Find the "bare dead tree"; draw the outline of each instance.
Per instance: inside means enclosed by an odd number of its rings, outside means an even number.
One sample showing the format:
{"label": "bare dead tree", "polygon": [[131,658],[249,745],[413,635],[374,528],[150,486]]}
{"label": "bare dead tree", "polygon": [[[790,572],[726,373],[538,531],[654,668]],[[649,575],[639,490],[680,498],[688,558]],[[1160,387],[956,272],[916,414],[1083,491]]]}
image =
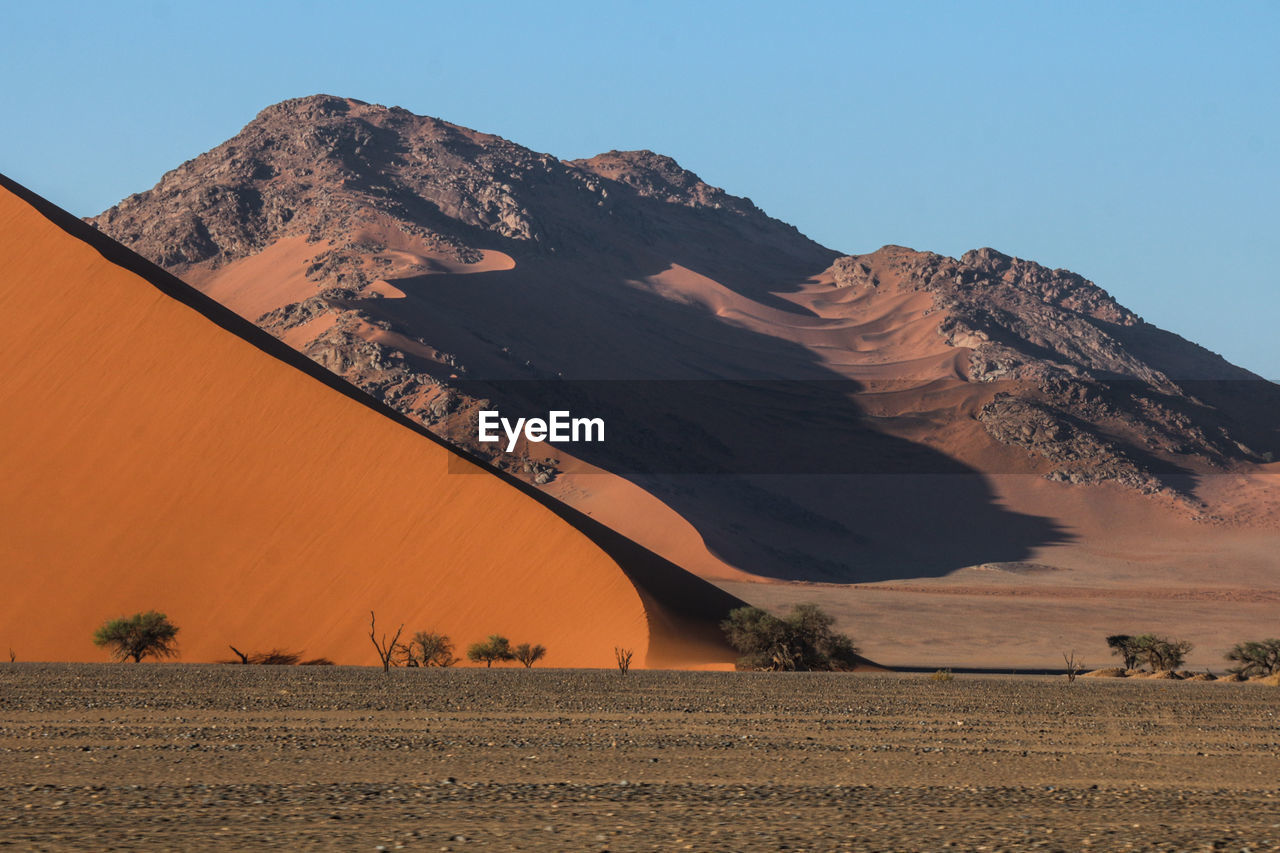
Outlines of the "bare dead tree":
{"label": "bare dead tree", "polygon": [[16,654],[11,647],[9,650],[9,659],[11,663],[16,662]]}
{"label": "bare dead tree", "polygon": [[404,627],[403,622],[395,633],[394,637],[388,642],[385,632],[379,642],[376,632],[376,616],[371,609],[371,624],[369,636],[377,651],[385,672],[389,672],[393,657],[396,651],[400,635]]}
{"label": "bare dead tree", "polygon": [[229,645],[229,647],[240,660],[240,664],[248,665],[250,662],[250,656],[240,651],[233,645]]}
{"label": "bare dead tree", "polygon": [[420,662],[414,652],[412,641],[408,644],[402,643],[396,643],[393,648],[393,662],[398,666],[403,666],[411,668],[420,667]]}
{"label": "bare dead tree", "polygon": [[614,648],[616,662],[621,676],[627,676],[633,655],[633,650],[616,647]]}
{"label": "bare dead tree", "polygon": [[1066,663],[1066,674],[1069,683],[1073,683],[1084,667],[1083,662],[1076,659],[1074,649],[1069,654],[1063,653],[1064,662]]}

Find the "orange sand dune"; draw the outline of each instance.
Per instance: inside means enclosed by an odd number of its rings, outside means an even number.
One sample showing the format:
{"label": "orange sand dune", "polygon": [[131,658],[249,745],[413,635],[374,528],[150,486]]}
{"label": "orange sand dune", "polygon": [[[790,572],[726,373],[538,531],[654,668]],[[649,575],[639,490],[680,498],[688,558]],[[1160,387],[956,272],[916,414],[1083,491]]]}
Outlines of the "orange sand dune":
{"label": "orange sand dune", "polygon": [[369,610],[377,610],[380,629],[444,630],[462,646],[494,632],[548,646],[547,666],[612,666],[614,645],[634,648],[647,666],[721,665],[732,656],[715,634],[714,620],[736,601],[600,525],[506,477],[470,466],[425,433],[221,307],[56,208],[5,180],[0,191],[0,302],[7,323],[0,350],[5,369],[0,384],[0,517],[4,596],[0,598],[0,645],[13,648],[20,660],[96,660],[105,656],[90,640],[94,628],[108,617],[154,608],[166,612],[179,626],[183,661],[228,658],[228,643],[249,651],[283,647],[348,663],[376,662],[367,634]]}

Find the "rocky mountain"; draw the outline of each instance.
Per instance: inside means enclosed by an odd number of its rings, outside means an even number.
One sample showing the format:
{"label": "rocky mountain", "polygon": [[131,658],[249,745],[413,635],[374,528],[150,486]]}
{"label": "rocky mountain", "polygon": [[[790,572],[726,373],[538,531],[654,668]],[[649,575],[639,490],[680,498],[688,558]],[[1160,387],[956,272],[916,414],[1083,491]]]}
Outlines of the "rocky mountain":
{"label": "rocky mountain", "polygon": [[[1268,462],[1280,448],[1278,387],[1146,322],[1082,277],[981,248],[956,259],[894,246],[852,257],[820,246],[744,199],[710,186],[669,158],[647,151],[614,152],[567,162],[499,138],[392,107],[323,95],[278,103],[259,114],[241,133],[90,222],[435,432],[585,508],[615,487],[575,478],[585,472],[609,472],[659,499],[658,515],[691,526],[721,569],[774,577],[843,581],[944,573],[978,563],[1019,559],[1064,535],[1052,522],[1003,505],[987,482],[992,475],[1030,474],[1072,487],[1119,487],[1211,517],[1194,478]],[[605,416],[612,432],[604,446],[523,447],[515,456],[474,442],[476,409],[542,410],[554,405]],[[964,536],[917,521],[922,501],[950,507]],[[638,525],[624,500],[595,507],[609,523]],[[649,544],[662,552],[667,533],[652,532]]]}
{"label": "rocky mountain", "polygon": [[957,259],[889,246],[868,256],[840,258],[832,268],[836,286],[860,290],[886,287],[927,292],[940,319],[937,330],[949,346],[968,350],[965,379],[1000,389],[975,414],[992,439],[1048,460],[1054,467],[1048,477],[1075,483],[1117,481],[1146,492],[1160,491],[1187,473],[1226,469],[1235,462],[1272,462],[1280,436],[1266,414],[1278,411],[1278,387],[1186,340],[1148,324],[1096,285],[1069,271],[1051,269],[989,249],[974,250]]}
{"label": "rocky mountain", "polygon": [[[661,234],[694,223],[721,236],[756,241],[806,260],[830,254],[789,226],[765,215],[750,202],[709,186],[668,158],[648,152],[610,152],[588,160],[564,162],[496,137],[409,112],[331,96],[317,96],[287,101],[265,109],[233,139],[166,174],[154,189],[129,197],[91,222],[169,268],[184,270],[200,265],[217,268],[260,251],[282,238],[299,235],[311,241],[338,240],[346,250],[376,248],[351,239],[362,229],[388,219],[441,254],[464,264],[481,259],[476,243],[524,254],[574,253],[588,248],[584,241],[610,234],[653,241]],[[353,270],[335,283],[368,283]],[[672,217],[671,207],[688,211],[686,218]]]}

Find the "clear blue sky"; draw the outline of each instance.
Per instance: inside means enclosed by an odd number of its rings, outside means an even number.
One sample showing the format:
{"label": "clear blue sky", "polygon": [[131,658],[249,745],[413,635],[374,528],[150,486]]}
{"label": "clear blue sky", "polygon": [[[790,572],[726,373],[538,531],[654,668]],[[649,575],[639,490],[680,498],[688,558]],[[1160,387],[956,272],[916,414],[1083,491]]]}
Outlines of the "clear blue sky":
{"label": "clear blue sky", "polygon": [[953,255],[981,245],[1081,272],[1140,314],[1268,377],[1280,378],[1275,328],[1280,301],[1275,253],[1280,221],[1280,3],[766,2],[133,3],[47,2],[0,6],[0,170],[80,215],[92,214],[156,182],[162,173],[233,135],[264,106],[289,97],[325,92],[411,109],[499,135],[567,159],[616,148],[656,149],[835,249],[860,253],[891,242]]}

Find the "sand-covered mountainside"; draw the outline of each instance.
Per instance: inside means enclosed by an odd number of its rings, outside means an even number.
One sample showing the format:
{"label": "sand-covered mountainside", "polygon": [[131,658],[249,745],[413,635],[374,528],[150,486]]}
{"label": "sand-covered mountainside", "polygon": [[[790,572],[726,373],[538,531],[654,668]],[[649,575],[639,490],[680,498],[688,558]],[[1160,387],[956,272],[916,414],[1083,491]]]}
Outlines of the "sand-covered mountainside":
{"label": "sand-covered mountainside", "polygon": [[0,191],[0,298],[6,320],[0,355],[7,366],[0,380],[0,517],[4,594],[0,601],[0,643],[25,660],[96,660],[104,654],[90,643],[93,630],[107,618],[155,608],[177,622],[183,661],[230,658],[229,643],[245,650],[290,649],[348,664],[376,661],[368,636],[369,610],[377,611],[380,631],[442,630],[460,650],[491,633],[547,645],[547,666],[612,666],[615,645],[636,650],[636,664],[701,666],[730,660],[714,624],[734,600],[603,527],[514,480],[469,462],[427,433],[135,254],[6,179]]}
{"label": "sand-covered mountainside", "polygon": [[[403,109],[319,94],[267,107],[236,136],[92,220],[93,224],[417,422],[706,578],[777,601],[818,598],[860,617],[873,609],[862,591],[891,584],[896,604],[866,630],[894,661],[937,652],[910,620],[948,636],[948,662],[1000,663],[995,622],[965,615],[998,599],[941,597],[935,585],[1034,592],[1037,606],[1014,613],[997,607],[1002,635],[1033,636],[1036,656],[1140,612],[1172,631],[1194,617],[1200,645],[1220,645],[1267,608],[1276,581],[1274,474],[1280,447],[1280,389],[1203,348],[1148,323],[1084,277],[984,248],[954,258],[892,246],[858,256],[828,249],[657,153],[620,150],[572,162]],[[512,455],[474,441],[476,411],[485,406],[530,416],[556,407],[605,418],[605,444],[520,445]],[[1149,606],[1143,595],[1164,588],[1201,603],[1226,590],[1237,607],[1212,614]],[[1117,584],[1137,597],[1104,609]],[[1048,565],[1039,573],[978,568]]]}

